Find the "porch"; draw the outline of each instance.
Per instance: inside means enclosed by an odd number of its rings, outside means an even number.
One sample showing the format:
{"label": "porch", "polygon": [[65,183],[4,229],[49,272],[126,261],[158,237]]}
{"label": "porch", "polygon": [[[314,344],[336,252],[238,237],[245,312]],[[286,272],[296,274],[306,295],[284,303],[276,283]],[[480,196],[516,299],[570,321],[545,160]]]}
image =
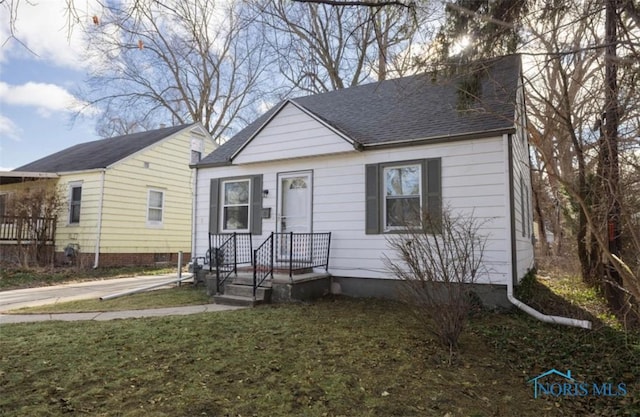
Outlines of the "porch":
{"label": "porch", "polygon": [[208,294],[213,296],[215,302],[224,304],[245,305],[273,302],[282,302],[311,299],[327,294],[330,289],[330,275],[328,271],[331,233],[273,233],[254,248],[253,236],[249,233],[209,234],[209,249],[206,256],[194,259],[202,268],[195,281],[206,283]]}
{"label": "porch", "polygon": [[55,217],[50,218],[40,217],[19,217],[2,215],[0,218],[0,262],[16,262],[24,265],[32,263],[37,263],[41,265],[53,263],[54,257],[56,224],[57,220]]}
{"label": "porch", "polygon": [[45,245],[53,245],[54,241],[56,221],[55,217],[48,218],[42,217],[26,217],[8,216],[4,215],[0,217],[0,243],[5,244],[20,244],[37,243]]}

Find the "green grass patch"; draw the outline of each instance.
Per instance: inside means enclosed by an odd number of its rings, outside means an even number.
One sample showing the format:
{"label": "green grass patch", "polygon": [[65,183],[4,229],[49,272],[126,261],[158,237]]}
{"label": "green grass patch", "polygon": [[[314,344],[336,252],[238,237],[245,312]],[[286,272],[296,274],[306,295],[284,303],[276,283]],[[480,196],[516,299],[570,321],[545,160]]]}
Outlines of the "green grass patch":
{"label": "green grass patch", "polygon": [[145,292],[102,301],[97,299],[80,300],[40,306],[17,309],[9,312],[13,314],[69,313],[80,312],[99,312],[147,309],[207,304],[211,301],[202,288],[195,288],[189,284],[183,284],[183,286],[166,289],[162,289]]}
{"label": "green grass patch", "polygon": [[169,268],[165,267],[128,267],[84,269],[74,267],[62,268],[45,268],[23,269],[0,268],[0,290],[5,290],[40,287],[44,286],[55,285],[68,282],[113,278],[128,277],[139,275],[162,275],[176,272],[176,267]]}
{"label": "green grass patch", "polygon": [[524,278],[516,289],[516,295],[528,304],[546,314],[563,316],[592,321],[596,328],[604,326],[620,327],[620,323],[610,311],[604,298],[596,289],[585,284],[579,276],[568,274],[562,274],[548,275],[543,271],[535,275],[531,273]]}
{"label": "green grass patch", "polygon": [[[286,305],[188,316],[77,323],[50,322],[1,326],[0,346],[0,414],[6,417],[76,415],[107,416],[448,416],[497,416],[638,415],[640,408],[637,378],[640,373],[640,335],[605,327],[594,331],[543,324],[524,314],[481,313],[473,316],[451,364],[448,352],[438,346],[400,304],[386,301],[337,298],[306,304]],[[575,377],[584,380],[626,382],[630,394],[617,398],[595,397],[556,399],[534,399],[529,379],[552,367],[564,371],[570,369]]]}

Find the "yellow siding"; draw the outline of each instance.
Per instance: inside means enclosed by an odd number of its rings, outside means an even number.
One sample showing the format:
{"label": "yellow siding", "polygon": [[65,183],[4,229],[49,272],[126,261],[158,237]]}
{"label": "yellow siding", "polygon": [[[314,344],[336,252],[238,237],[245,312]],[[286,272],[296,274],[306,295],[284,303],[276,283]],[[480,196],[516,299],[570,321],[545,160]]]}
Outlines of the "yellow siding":
{"label": "yellow siding", "polygon": [[[191,248],[192,180],[194,173],[189,167],[191,155],[191,132],[186,130],[163,141],[151,148],[134,155],[116,164],[106,171],[103,203],[101,243],[101,253],[164,253],[182,251],[189,252]],[[164,191],[163,221],[161,226],[147,226],[147,202],[149,189]],[[205,155],[213,150],[214,144],[209,138],[205,138]]]}
{"label": "yellow siding", "polygon": [[[0,194],[12,194],[20,190],[44,186],[48,188],[57,187],[60,191],[63,204],[58,214],[55,239],[56,251],[62,251],[69,244],[79,245],[80,252],[93,253],[95,249],[99,184],[100,172],[85,172],[60,176],[60,179],[31,181],[26,181],[22,183],[10,184],[0,186]],[[82,182],[82,187],[80,221],[78,225],[69,225],[69,183]]]}
{"label": "yellow siding", "polygon": [[[179,251],[191,252],[193,180],[195,173],[189,166],[191,159],[191,129],[187,129],[164,140],[113,165],[105,170],[102,203],[102,223],[100,229],[100,253],[175,253]],[[60,189],[63,205],[58,217],[56,236],[56,251],[63,251],[68,244],[78,245],[81,253],[95,253],[97,238],[101,188],[102,184],[102,169],[61,175],[58,180],[45,180],[0,186],[0,194],[11,194],[20,189],[42,184]],[[163,221],[161,226],[147,226],[147,202],[149,189],[164,191]],[[82,182],[80,224],[69,224],[70,183]],[[204,143],[202,158],[216,149],[211,137],[202,137]]]}
{"label": "yellow siding", "polygon": [[[94,253],[97,233],[98,206],[99,198],[101,172],[81,172],[63,175],[59,178],[58,183],[62,196],[64,202],[62,210],[59,214],[56,233],[56,251],[63,251],[68,244],[77,244],[81,253]],[[70,184],[78,182],[82,184],[80,214],[80,220],[79,224],[69,224],[69,206]]]}

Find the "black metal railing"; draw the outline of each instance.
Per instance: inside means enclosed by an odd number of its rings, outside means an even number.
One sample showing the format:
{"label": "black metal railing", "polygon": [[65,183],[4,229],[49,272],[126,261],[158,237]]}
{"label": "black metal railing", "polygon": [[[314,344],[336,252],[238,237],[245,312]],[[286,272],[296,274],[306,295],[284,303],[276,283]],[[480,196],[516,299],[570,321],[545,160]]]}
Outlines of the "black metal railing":
{"label": "black metal railing", "polygon": [[310,271],[314,268],[323,268],[328,271],[331,236],[331,232],[321,233],[272,233],[254,250],[252,250],[252,239],[250,233],[209,234],[209,250],[206,257],[209,264],[209,272],[216,272],[216,290],[219,294],[227,279],[233,274],[237,275],[239,265],[247,264],[253,266],[253,296],[255,300],[257,291],[267,278],[273,277],[274,271],[287,272],[291,281],[295,272]]}
{"label": "black metal railing", "polygon": [[43,217],[28,217],[6,216],[0,216],[0,241],[12,241],[25,243],[28,242],[38,242],[46,244],[53,244],[55,235],[56,223],[57,219],[54,217],[47,218]]}
{"label": "black metal railing", "polygon": [[253,298],[255,301],[258,288],[269,276],[273,277],[274,263],[274,233],[271,233],[269,237],[263,242],[253,252]]}
{"label": "black metal railing", "polygon": [[232,233],[228,234],[209,234],[209,250],[206,257],[209,264],[209,271],[212,272],[215,268],[216,278],[216,292],[220,293],[223,286],[226,281],[232,274],[237,275],[238,265],[247,264],[252,264],[252,237],[250,233]]}
{"label": "black metal railing", "polygon": [[274,268],[277,270],[282,270],[287,271],[290,278],[296,272],[324,267],[328,271],[330,243],[331,239],[331,232],[321,233],[274,233],[274,253],[275,257]]}

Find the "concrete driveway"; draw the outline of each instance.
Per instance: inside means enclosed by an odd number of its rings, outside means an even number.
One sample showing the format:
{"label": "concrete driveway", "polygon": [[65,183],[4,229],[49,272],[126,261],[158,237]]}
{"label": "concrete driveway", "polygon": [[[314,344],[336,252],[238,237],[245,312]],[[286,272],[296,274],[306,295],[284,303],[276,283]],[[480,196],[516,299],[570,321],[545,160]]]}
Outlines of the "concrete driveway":
{"label": "concrete driveway", "polygon": [[26,307],[57,303],[75,300],[97,298],[125,291],[158,284],[166,283],[177,278],[176,273],[172,275],[144,276],[72,283],[45,287],[4,291],[0,291],[0,312]]}

